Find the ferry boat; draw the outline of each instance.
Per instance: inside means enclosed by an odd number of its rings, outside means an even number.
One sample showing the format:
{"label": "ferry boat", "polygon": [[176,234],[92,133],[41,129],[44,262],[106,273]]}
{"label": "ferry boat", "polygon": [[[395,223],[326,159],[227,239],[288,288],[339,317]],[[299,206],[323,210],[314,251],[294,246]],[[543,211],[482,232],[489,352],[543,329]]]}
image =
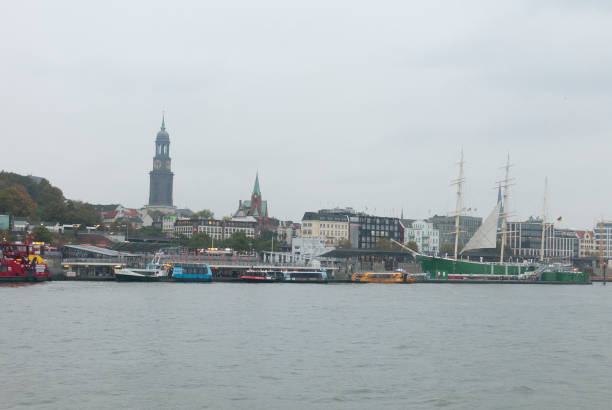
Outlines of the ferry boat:
{"label": "ferry boat", "polygon": [[189,266],[175,265],[172,267],[171,274],[172,280],[175,282],[212,282],[212,271],[208,265],[200,266]]}
{"label": "ferry boat", "polygon": [[151,263],[147,264],[145,268],[123,268],[115,270],[115,276],[118,281],[125,282],[159,282],[170,281],[171,277],[169,274],[171,266],[169,265],[161,265],[159,262],[162,254],[156,254]]}
{"label": "ferry boat", "polygon": [[417,278],[404,272],[356,272],[351,277],[351,282],[370,283],[411,283],[416,282]]}
{"label": "ferry boat", "polygon": [[264,271],[248,270],[239,276],[240,281],[255,283],[261,283],[274,282],[279,280],[277,273],[269,271]]}
{"label": "ferry boat", "polygon": [[0,282],[31,282],[46,281],[52,279],[47,264],[41,256],[35,254],[28,239],[25,244],[13,243],[0,243]]}
{"label": "ferry boat", "polygon": [[328,279],[326,271],[292,271],[290,272],[283,272],[283,281],[290,283],[328,283]]}

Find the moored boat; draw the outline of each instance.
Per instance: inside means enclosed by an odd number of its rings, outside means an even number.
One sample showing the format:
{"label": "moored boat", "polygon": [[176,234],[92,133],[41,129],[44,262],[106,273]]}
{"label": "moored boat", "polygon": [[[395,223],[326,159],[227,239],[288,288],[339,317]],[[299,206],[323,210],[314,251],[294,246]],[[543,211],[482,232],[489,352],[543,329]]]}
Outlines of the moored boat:
{"label": "moored boat", "polygon": [[[421,264],[421,268],[429,280],[462,280],[485,281],[500,281],[517,280],[527,282],[560,283],[591,283],[588,274],[575,271],[568,267],[563,267],[558,264],[553,266],[544,264],[545,211],[542,220],[542,233],[540,257],[540,263],[510,262],[504,257],[504,253],[507,236],[510,232],[507,229],[507,212],[503,208],[507,206],[508,194],[508,187],[512,184],[509,177],[510,161],[508,156],[505,167],[505,177],[499,184],[500,193],[497,204],[465,246],[459,252],[459,219],[462,213],[461,203],[463,178],[463,151],[459,165],[459,176],[455,183],[457,187],[457,203],[455,215],[455,244],[454,257],[443,257],[423,255],[415,252],[416,260]],[[499,262],[486,262],[464,259],[460,256],[467,252],[494,249],[498,246],[497,239],[500,235],[499,253]],[[503,187],[503,201],[500,195]],[[546,196],[543,203],[546,209]]]}
{"label": "moored boat", "polygon": [[172,278],[168,274],[167,269],[160,267],[148,266],[144,269],[132,268],[124,268],[115,270],[115,276],[118,281],[125,282],[157,282],[170,281]]}
{"label": "moored boat", "polygon": [[11,243],[0,243],[0,282],[37,282],[50,280],[51,276],[47,265],[43,258],[39,255],[35,254],[28,240],[25,244]]}
{"label": "moored boat", "polygon": [[356,272],[351,277],[351,282],[370,283],[411,283],[416,282],[417,279],[416,276],[411,275],[404,272]]}
{"label": "moored boat", "polygon": [[268,271],[263,271],[249,270],[240,275],[239,279],[244,282],[259,283],[266,283],[278,281],[277,276],[274,272]]}
{"label": "moored boat", "polygon": [[171,273],[172,281],[177,282],[212,282],[212,271],[208,265],[198,266],[191,266],[173,265]]}
{"label": "moored boat", "polygon": [[171,276],[169,274],[171,266],[169,265],[162,265],[159,263],[161,255],[160,254],[156,254],[152,262],[147,264],[145,268],[123,268],[115,270],[115,276],[118,281],[125,282],[166,282],[171,280]]}
{"label": "moored boat", "polygon": [[326,271],[291,271],[289,272],[284,272],[283,274],[284,278],[283,281],[289,283],[328,283],[328,279]]}

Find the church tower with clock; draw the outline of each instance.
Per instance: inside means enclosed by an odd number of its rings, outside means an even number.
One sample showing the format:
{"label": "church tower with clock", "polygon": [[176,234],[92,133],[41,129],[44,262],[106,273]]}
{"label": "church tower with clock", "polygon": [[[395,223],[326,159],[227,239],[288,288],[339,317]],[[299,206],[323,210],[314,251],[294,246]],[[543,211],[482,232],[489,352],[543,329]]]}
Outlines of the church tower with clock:
{"label": "church tower with clock", "polygon": [[162,120],[161,129],[157,134],[155,144],[155,155],[153,159],[153,169],[150,173],[150,191],[148,208],[173,208],[173,172],[171,172],[171,160],[169,154],[169,149],[170,141],[168,133],[165,126],[165,119],[163,116]]}

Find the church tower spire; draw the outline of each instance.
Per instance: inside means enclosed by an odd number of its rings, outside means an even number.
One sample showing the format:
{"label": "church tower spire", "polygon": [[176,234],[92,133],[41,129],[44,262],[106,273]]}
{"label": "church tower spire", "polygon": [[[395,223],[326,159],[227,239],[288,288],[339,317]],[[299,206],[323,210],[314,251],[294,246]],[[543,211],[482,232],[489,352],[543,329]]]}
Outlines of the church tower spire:
{"label": "church tower spire", "polygon": [[261,196],[260,185],[259,187],[258,171],[256,174],[256,177],[254,185],[253,192],[252,194],[255,195]]}
{"label": "church tower spire", "polygon": [[159,131],[156,136],[155,145],[155,155],[153,159],[153,169],[150,173],[150,187],[149,206],[169,207],[173,207],[173,178],[174,174],[171,171],[171,160],[169,152],[170,139],[165,124],[165,113],[162,116],[162,123]]}

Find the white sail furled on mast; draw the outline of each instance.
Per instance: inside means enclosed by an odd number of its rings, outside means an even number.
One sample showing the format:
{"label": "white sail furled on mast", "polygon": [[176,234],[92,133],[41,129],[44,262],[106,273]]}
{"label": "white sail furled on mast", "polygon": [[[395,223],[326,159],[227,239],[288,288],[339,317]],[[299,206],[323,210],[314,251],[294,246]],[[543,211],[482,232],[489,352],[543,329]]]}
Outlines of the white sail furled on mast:
{"label": "white sail furled on mast", "polygon": [[483,223],[468,242],[461,252],[462,253],[469,250],[475,249],[496,248],[496,243],[498,224],[500,213],[501,202],[498,202],[491,213],[488,216]]}

